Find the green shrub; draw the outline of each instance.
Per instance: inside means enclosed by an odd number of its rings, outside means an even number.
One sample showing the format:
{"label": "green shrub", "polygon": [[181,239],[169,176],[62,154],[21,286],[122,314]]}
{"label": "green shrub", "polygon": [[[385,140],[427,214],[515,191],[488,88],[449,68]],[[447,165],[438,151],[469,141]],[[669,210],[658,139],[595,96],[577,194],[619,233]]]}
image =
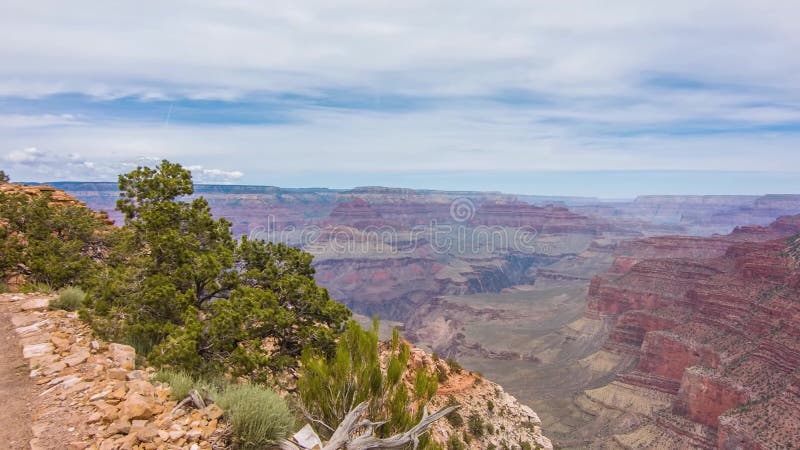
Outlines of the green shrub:
{"label": "green shrub", "polygon": [[447,419],[451,426],[455,428],[459,428],[459,427],[463,426],[464,422],[463,417],[456,411],[446,416]]}
{"label": "green shrub", "polygon": [[232,432],[234,447],[244,450],[251,450],[260,449],[288,436],[294,426],[294,419],[286,403],[279,395],[268,389],[252,384],[231,385],[217,395],[215,400],[225,413],[225,417],[229,424]]}
{"label": "green shrub", "polygon": [[52,205],[52,195],[49,191],[33,198],[25,194],[0,192],[0,220],[8,225],[0,227],[0,273],[20,274],[20,267],[24,267],[22,273],[31,284],[43,283],[55,289],[81,283],[93,270],[97,264],[94,259],[99,256],[98,249],[103,247],[104,234],[96,232],[104,226],[102,222],[90,209],[76,205]]}
{"label": "green shrub", "polygon": [[450,370],[454,372],[459,373],[463,370],[462,366],[453,358],[452,357],[448,357],[446,361],[447,365],[449,366]]}
{"label": "green shrub", "polygon": [[493,401],[492,400],[488,400],[487,405],[489,411],[492,412],[494,411],[495,406]]}
{"label": "green shrub", "polygon": [[450,450],[464,450],[466,449],[466,445],[456,436],[455,435],[451,435],[448,440],[447,443],[447,449]]}
{"label": "green shrub", "polygon": [[57,309],[69,311],[74,311],[81,307],[86,297],[86,293],[78,287],[69,287],[62,290],[57,298],[51,301],[49,307],[54,310]]}
{"label": "green shrub", "polygon": [[170,387],[170,398],[176,401],[179,401],[187,397],[193,388],[194,390],[197,383],[191,376],[183,372],[164,369],[156,373],[156,374],[152,380],[168,384]]}
{"label": "green shrub", "polygon": [[531,442],[524,441],[519,443],[521,450],[532,450],[532,445],[529,443]]}
{"label": "green shrub", "polygon": [[[140,167],[119,177],[120,196],[116,208],[124,214],[125,225],[107,234],[108,247],[103,264],[86,282],[89,294],[84,315],[98,334],[105,339],[130,343],[153,364],[203,376],[219,373],[261,382],[272,380],[286,370],[297,366],[303,349],[310,346],[327,356],[333,352],[339,334],[350,313],[345,306],[330,298],[327,291],[315,284],[311,255],[289,245],[232,237],[230,222],[223,218],[215,218],[207,201],[203,197],[185,198],[195,193],[190,171],[164,160],[157,168]],[[271,343],[272,351],[264,351],[265,340]]]}
{"label": "green shrub", "polygon": [[468,427],[470,431],[474,436],[479,437],[483,436],[484,432],[484,424],[482,418],[477,414],[472,414],[468,420]]}
{"label": "green shrub", "polygon": [[0,282],[0,293],[6,293],[10,292],[10,290],[7,284],[2,282]]}
{"label": "green shrub", "polygon": [[436,365],[436,370],[437,378],[438,382],[443,383],[447,381],[448,379],[447,369],[442,366],[438,365]]}

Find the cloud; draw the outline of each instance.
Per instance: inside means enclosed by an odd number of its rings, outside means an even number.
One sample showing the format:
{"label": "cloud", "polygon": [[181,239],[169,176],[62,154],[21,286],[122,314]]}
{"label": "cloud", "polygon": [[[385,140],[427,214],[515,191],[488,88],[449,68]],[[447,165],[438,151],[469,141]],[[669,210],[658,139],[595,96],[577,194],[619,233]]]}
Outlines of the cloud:
{"label": "cloud", "polygon": [[402,8],[387,2],[342,2],[312,1],[299,4],[205,1],[194,2],[192,8],[169,2],[116,2],[113,6],[97,1],[79,1],[67,11],[55,0],[36,2],[11,1],[0,21],[6,39],[0,40],[0,57],[7,62],[0,71],[0,91],[6,95],[39,96],[62,92],[80,92],[103,98],[131,95],[153,98],[241,98],[255,92],[313,93],[333,87],[351,87],[373,91],[429,95],[481,95],[511,88],[583,95],[605,95],[623,92],[645,73],[671,73],[704,81],[776,86],[797,91],[792,75],[800,69],[798,58],[787,58],[800,40],[800,34],[792,20],[797,7],[793,1],[678,1],[654,4],[631,0],[533,3],[514,1],[489,4],[454,2],[405,1]]}
{"label": "cloud", "polygon": [[193,178],[196,182],[205,183],[210,183],[219,182],[228,183],[241,178],[245,175],[243,172],[235,170],[230,171],[226,170],[205,168],[200,165],[193,165],[185,167],[192,172]]}
{"label": "cloud", "polygon": [[[0,137],[0,156],[32,159],[22,149],[33,146],[58,154],[81,154],[91,166],[65,165],[78,176],[113,180],[113,170],[130,168],[138,157],[167,158],[196,166],[195,177],[211,182],[266,182],[289,173],[295,183],[318,184],[320,173],[541,170],[782,170],[799,167],[800,121],[800,58],[791,57],[800,45],[800,29],[796,25],[796,2],[785,0],[735,0],[643,2],[637,0],[560,2],[505,1],[492,3],[407,1],[401,4],[377,1],[313,1],[294,3],[199,0],[189,8],[179,2],[104,2],[80,0],[67,9],[54,0],[31,2],[11,0],[0,17]],[[66,172],[53,157],[35,164],[17,164],[17,170],[35,179]]]}
{"label": "cloud", "polygon": [[11,129],[49,127],[54,126],[79,125],[83,122],[72,114],[0,114],[0,129],[5,128]]}
{"label": "cloud", "polygon": [[[30,147],[19,150],[15,150],[8,153],[1,158],[9,167],[17,180],[33,181],[114,180],[118,174],[127,172],[139,166],[154,166],[163,159],[155,156],[141,156],[131,159],[110,158],[96,155],[100,160],[88,159],[77,153],[65,153],[44,151],[34,147]],[[193,173],[194,182],[228,183],[245,176],[242,172],[234,170],[222,170],[195,165],[186,167]]]}

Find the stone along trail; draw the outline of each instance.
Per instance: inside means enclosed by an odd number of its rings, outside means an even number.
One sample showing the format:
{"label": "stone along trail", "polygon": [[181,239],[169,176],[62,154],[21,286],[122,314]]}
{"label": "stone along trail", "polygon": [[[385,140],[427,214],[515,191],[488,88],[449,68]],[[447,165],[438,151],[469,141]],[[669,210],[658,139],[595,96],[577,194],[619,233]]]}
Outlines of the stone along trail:
{"label": "stone along trail", "polygon": [[135,350],[129,346],[96,340],[88,326],[77,319],[77,314],[64,311],[48,311],[49,297],[35,294],[0,294],[0,330],[5,344],[0,352],[0,378],[2,393],[2,414],[0,418],[0,449],[63,450],[209,450],[222,448],[222,409],[213,404],[202,410],[175,408],[176,402],[169,399],[169,386],[149,382],[154,372],[150,367],[135,368]]}

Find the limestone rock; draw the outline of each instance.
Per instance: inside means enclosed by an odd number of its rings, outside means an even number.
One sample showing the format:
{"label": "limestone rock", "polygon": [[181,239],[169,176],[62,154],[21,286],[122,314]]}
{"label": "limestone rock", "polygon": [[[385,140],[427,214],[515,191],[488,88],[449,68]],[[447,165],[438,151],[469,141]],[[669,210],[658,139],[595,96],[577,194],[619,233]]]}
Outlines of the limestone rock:
{"label": "limestone rock", "polygon": [[39,344],[33,344],[27,345],[23,347],[23,356],[25,359],[29,359],[43,356],[52,354],[55,349],[52,343],[41,343]]}
{"label": "limestone rock", "polygon": [[135,358],[136,354],[134,348],[130,346],[116,343],[111,343],[108,348],[110,355],[115,364],[124,369],[133,370],[135,365]]}
{"label": "limestone rock", "polygon": [[21,304],[21,309],[24,311],[45,310],[49,307],[50,299],[46,297],[41,297],[39,298],[35,298],[29,299],[25,301]]}
{"label": "limestone rock", "polygon": [[122,415],[132,419],[144,419],[152,417],[154,414],[154,409],[152,404],[148,399],[137,393],[132,393],[127,396],[126,400],[122,403],[121,410]]}

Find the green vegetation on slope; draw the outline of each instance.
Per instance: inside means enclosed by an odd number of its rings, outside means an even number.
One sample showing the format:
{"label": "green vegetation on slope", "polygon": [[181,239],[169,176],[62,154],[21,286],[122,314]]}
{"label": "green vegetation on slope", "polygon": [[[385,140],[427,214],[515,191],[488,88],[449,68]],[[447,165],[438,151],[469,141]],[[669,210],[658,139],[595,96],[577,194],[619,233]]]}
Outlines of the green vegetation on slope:
{"label": "green vegetation on slope", "polygon": [[[166,160],[155,168],[141,167],[119,177],[120,197],[116,206],[126,216],[123,227],[109,228],[88,208],[72,205],[51,205],[49,193],[34,198],[21,194],[2,194],[0,201],[0,274],[22,273],[31,285],[62,290],[53,308],[77,310],[102,338],[131,344],[153,364],[162,368],[155,380],[169,383],[175,401],[195,390],[219,404],[231,429],[233,446],[243,449],[263,448],[287,436],[294,428],[294,416],[284,400],[262,384],[276,382],[296,368],[301,367],[298,389],[303,411],[328,425],[319,433],[327,436],[356,405],[367,401],[369,419],[380,422],[375,435],[386,437],[409,430],[421,420],[424,406],[438,390],[437,375],[420,368],[407,386],[404,378],[410,351],[395,330],[384,370],[381,365],[376,322],[374,330],[364,330],[354,321],[348,321],[351,312],[315,283],[311,255],[288,245],[233,238],[228,220],[213,217],[206,199],[195,197],[190,172]],[[425,434],[419,438],[423,449],[437,449]]]}
{"label": "green vegetation on slope", "polygon": [[[385,422],[376,429],[378,436],[385,437],[408,430],[422,418],[423,407],[435,394],[438,388],[437,376],[422,368],[414,374],[413,392],[409,392],[403,381],[410,353],[408,345],[402,342],[395,328],[389,350],[389,358],[382,370],[378,344],[378,326],[377,321],[371,330],[364,330],[356,321],[350,321],[340,339],[333,357],[326,357],[309,349],[303,354],[298,390],[305,414],[317,425],[317,432],[323,436],[329,436],[334,428],[340,423],[347,413],[363,402],[369,402],[368,415],[372,421]],[[436,445],[424,435],[420,440],[420,449],[436,449]]]}
{"label": "green vegetation on slope", "polygon": [[97,264],[94,259],[98,256],[98,249],[103,246],[104,235],[98,232],[103,223],[88,208],[72,205],[50,206],[52,195],[48,191],[34,198],[22,193],[0,192],[0,275],[11,273],[23,275],[30,284],[45,284],[52,289],[58,289],[85,281],[87,276],[93,272]]}
{"label": "green vegetation on slope", "polygon": [[84,316],[101,336],[132,344],[154,364],[176,368],[192,373],[224,373],[264,381],[288,368],[296,366],[303,348],[309,346],[329,355],[349,311],[344,306],[329,298],[327,291],[315,285],[310,255],[292,247],[247,239],[233,240],[228,220],[213,218],[208,203],[201,197],[183,201],[193,190],[190,173],[179,165],[164,161],[154,169],[142,167],[120,177],[121,196],[117,206],[125,215],[125,224],[110,240],[109,254],[105,264],[88,280],[89,294]]}

